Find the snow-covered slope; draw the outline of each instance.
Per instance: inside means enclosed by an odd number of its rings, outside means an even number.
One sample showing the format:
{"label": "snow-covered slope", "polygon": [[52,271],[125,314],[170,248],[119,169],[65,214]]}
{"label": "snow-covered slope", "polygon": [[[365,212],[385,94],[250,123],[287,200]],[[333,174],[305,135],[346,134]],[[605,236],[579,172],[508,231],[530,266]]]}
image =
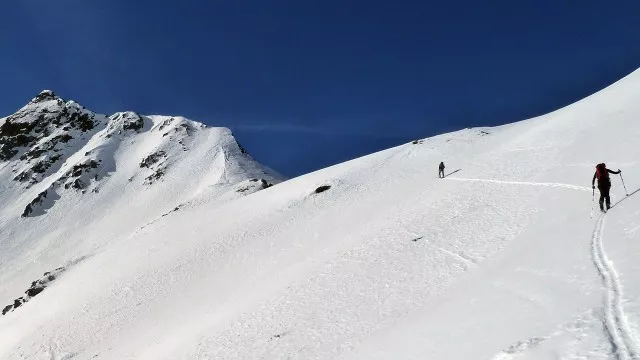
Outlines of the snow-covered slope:
{"label": "snow-covered slope", "polygon": [[[640,135],[640,75],[639,71],[583,101],[544,116],[496,128],[468,129],[410,143],[293,179],[259,192],[227,202],[207,201],[168,215],[137,229],[122,229],[118,226],[175,189],[160,189],[153,198],[127,194],[126,204],[111,204],[121,215],[66,220],[64,227],[54,227],[65,215],[54,215],[53,209],[83,206],[82,200],[61,204],[61,199],[44,215],[5,227],[15,234],[49,231],[47,238],[22,237],[21,243],[3,235],[0,296],[7,302],[27,289],[40,294],[0,319],[0,359],[584,359],[640,359],[640,192],[640,146],[636,143]],[[612,176],[614,208],[606,215],[593,211],[591,181],[596,163],[605,161],[611,169],[621,168],[630,196],[626,197],[619,177]],[[110,199],[123,190],[120,181],[117,187],[98,186],[99,193]],[[447,165],[447,179],[437,179],[437,164],[443,160]],[[39,274],[46,268],[55,271],[57,264],[67,265],[52,276]],[[51,186],[50,182],[43,182],[31,195]],[[188,182],[191,176],[175,172],[174,176]],[[144,187],[140,174],[133,182]],[[15,257],[26,263],[5,262]],[[38,279],[30,289],[28,280]]]}
{"label": "snow-covered slope", "polygon": [[157,116],[142,116],[132,112],[117,113],[108,117],[91,112],[72,101],[65,102],[50,91],[44,91],[15,114],[0,120],[0,245],[0,301],[8,304],[20,296],[30,282],[44,273],[77,261],[114,241],[124,241],[137,230],[169,213],[208,203],[219,205],[281,181],[279,175],[255,162],[235,140],[228,129],[211,127],[179,117]]}

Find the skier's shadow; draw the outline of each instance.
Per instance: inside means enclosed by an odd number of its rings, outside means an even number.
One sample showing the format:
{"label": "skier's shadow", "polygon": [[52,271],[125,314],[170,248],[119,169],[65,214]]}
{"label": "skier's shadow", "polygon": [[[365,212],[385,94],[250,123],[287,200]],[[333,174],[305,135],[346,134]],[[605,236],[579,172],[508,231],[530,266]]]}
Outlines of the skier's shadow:
{"label": "skier's shadow", "polygon": [[624,201],[628,198],[637,193],[640,192],[640,188],[627,195],[623,198],[611,206],[611,208],[613,208],[619,204]]}
{"label": "skier's shadow", "polygon": [[449,173],[450,174],[447,174],[443,177],[445,178],[462,170],[463,169],[458,169],[454,171]]}

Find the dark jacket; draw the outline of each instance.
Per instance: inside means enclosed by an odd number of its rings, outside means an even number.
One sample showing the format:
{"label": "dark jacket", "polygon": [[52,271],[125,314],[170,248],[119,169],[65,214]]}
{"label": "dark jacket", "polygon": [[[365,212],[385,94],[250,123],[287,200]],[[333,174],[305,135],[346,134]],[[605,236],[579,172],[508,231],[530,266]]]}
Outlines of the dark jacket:
{"label": "dark jacket", "polygon": [[443,162],[442,161],[439,165],[439,170],[444,170],[445,168],[445,166]]}
{"label": "dark jacket", "polygon": [[[598,180],[598,187],[600,188],[606,186],[610,186],[611,184],[610,178],[609,178],[608,174],[603,174]],[[621,170],[615,171],[613,171],[609,169],[604,169],[608,172],[606,173],[615,174],[619,174]],[[592,186],[594,186],[597,176],[598,171],[597,170],[594,174],[592,181]]]}

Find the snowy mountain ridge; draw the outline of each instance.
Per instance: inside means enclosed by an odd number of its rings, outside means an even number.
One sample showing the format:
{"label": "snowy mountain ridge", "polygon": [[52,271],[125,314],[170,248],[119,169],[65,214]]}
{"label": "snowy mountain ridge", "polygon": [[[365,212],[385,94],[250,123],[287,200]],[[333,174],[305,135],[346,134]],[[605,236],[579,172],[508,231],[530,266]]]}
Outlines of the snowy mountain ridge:
{"label": "snowy mountain ridge", "polygon": [[[64,101],[49,90],[45,90],[14,114],[0,120],[0,161],[4,161],[3,167],[11,170],[12,180],[23,185],[18,187],[28,189],[33,187],[44,188],[24,210],[23,217],[44,213],[49,207],[41,206],[48,193],[60,193],[64,190],[73,189],[83,193],[99,191],[101,181],[116,171],[114,155],[129,141],[133,144],[141,139],[145,144],[138,145],[149,152],[139,160],[139,170],[131,174],[130,181],[141,180],[144,185],[151,185],[162,178],[181,157],[179,151],[188,152],[196,144],[201,132],[218,131],[221,138],[226,139],[226,143],[209,145],[222,147],[222,157],[232,151],[238,160],[243,158],[247,164],[251,163],[250,156],[234,140],[227,129],[212,130],[202,124],[179,117],[157,116],[142,116],[133,112],[119,112],[107,117],[90,111],[73,101]],[[238,172],[239,178],[230,181],[241,181],[251,176],[262,177],[271,184],[275,179],[274,173],[256,166],[249,165],[246,173]]]}
{"label": "snowy mountain ridge", "polygon": [[[83,251],[101,246],[120,234],[127,234],[172,212],[213,201],[218,204],[247,195],[282,181],[280,175],[256,162],[235,140],[229,129],[208,127],[200,123],[176,116],[145,116],[132,112],[119,112],[108,116],[95,113],[72,101],[66,101],[46,89],[14,114],[0,120],[0,236],[0,265],[3,270],[0,276],[2,300],[15,295],[6,279],[15,273],[29,273],[34,278],[83,256]],[[25,252],[33,251],[29,261],[40,262],[40,257],[49,258],[73,248],[75,256],[67,256],[48,265],[31,267],[24,259]]]}
{"label": "snowy mountain ridge", "polygon": [[[10,309],[0,319],[0,359],[168,359],[198,360],[209,359],[483,359],[487,360],[546,359],[640,359],[640,161],[640,101],[640,69],[598,93],[550,114],[498,127],[467,129],[419,140],[301,176],[244,197],[239,191],[260,181],[242,180],[246,170],[229,171],[229,161],[242,170],[248,168],[238,146],[214,147],[205,144],[232,142],[227,131],[217,130],[183,140],[191,155],[169,162],[160,180],[145,184],[146,178],[165,166],[157,149],[167,128],[160,129],[167,118],[148,118],[141,133],[103,129],[91,135],[92,144],[68,157],[65,166],[52,165],[49,176],[33,184],[12,180],[22,168],[0,163],[3,197],[21,200],[0,211],[0,299]],[[624,173],[611,177],[613,209],[601,214],[591,183],[595,164],[602,162]],[[43,215],[20,218],[23,204],[52,185],[60,198]],[[107,165],[113,158],[117,170],[102,177],[91,161]],[[73,166],[84,163],[80,180],[84,190],[74,189]],[[184,154],[180,144],[166,142],[161,150],[170,155]],[[447,164],[444,180],[437,177],[440,160]]]}

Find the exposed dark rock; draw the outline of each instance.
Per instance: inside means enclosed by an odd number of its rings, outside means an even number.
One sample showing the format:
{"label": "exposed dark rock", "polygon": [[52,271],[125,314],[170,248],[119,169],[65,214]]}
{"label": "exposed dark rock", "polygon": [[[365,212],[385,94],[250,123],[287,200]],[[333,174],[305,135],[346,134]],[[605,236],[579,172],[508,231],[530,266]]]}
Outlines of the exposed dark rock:
{"label": "exposed dark rock", "polygon": [[123,130],[130,130],[137,131],[143,128],[144,124],[143,120],[139,115],[138,118],[133,121],[127,122],[123,125]]}
{"label": "exposed dark rock", "polygon": [[414,144],[421,144],[425,141],[423,140],[415,140],[411,143]]}
{"label": "exposed dark rock", "polygon": [[77,177],[81,176],[83,172],[87,172],[91,169],[95,169],[98,168],[101,161],[97,161],[93,159],[90,160],[83,163],[77,164],[73,166],[69,173],[71,177]]}
{"label": "exposed dark rock", "polygon": [[[162,124],[158,127],[158,131],[162,131],[165,127],[171,124],[174,120],[173,116],[172,118],[164,120]],[[165,136],[166,134],[162,135]]]}
{"label": "exposed dark rock", "polygon": [[144,126],[144,119],[138,114],[134,112],[130,112],[119,113],[115,114],[110,117],[110,122],[108,128],[108,132],[106,136],[108,139],[114,134],[121,134],[122,132],[131,131],[139,132]]}
{"label": "exposed dark rock", "polygon": [[38,124],[37,122],[14,122],[8,118],[0,127],[0,160],[8,161],[20,151],[15,148],[27,147],[37,139],[31,133]]}
{"label": "exposed dark rock", "polygon": [[15,309],[19,307],[23,304],[22,299],[23,301],[22,297],[18,299],[15,299],[14,301],[13,308]]}
{"label": "exposed dark rock", "polygon": [[32,131],[39,123],[38,121],[30,122],[13,122],[13,119],[8,118],[5,123],[0,126],[0,136],[5,137],[9,137],[23,135]]}
{"label": "exposed dark rock", "polygon": [[125,131],[130,130],[136,131],[141,130],[144,126],[144,121],[142,117],[138,114],[136,113],[128,112],[125,116],[125,120],[123,123],[122,129]]}
{"label": "exposed dark rock", "polygon": [[166,156],[166,152],[164,151],[158,151],[156,152],[151,154],[144,158],[140,164],[140,168],[149,168],[152,167],[150,166],[159,162],[161,158]]}
{"label": "exposed dark rock", "polygon": [[91,130],[95,127],[94,119],[95,115],[90,115],[87,113],[79,112],[75,112],[70,115],[69,120],[70,125],[84,132]]}
{"label": "exposed dark rock", "polygon": [[20,156],[20,160],[30,160],[39,157],[45,153],[47,152],[47,150],[39,147],[34,147],[22,155]]}
{"label": "exposed dark rock", "polygon": [[[77,190],[82,190],[86,188],[86,185],[79,179],[75,179],[71,184],[70,186]],[[66,187],[64,188],[69,188],[66,186],[70,184],[68,184],[64,186]]]}
{"label": "exposed dark rock", "polygon": [[29,171],[25,171],[20,173],[15,177],[13,179],[14,181],[25,182],[31,179],[31,172]]}
{"label": "exposed dark rock", "polygon": [[2,315],[4,315],[11,310],[12,310],[13,306],[13,304],[9,305],[8,305],[4,307],[2,311]]}
{"label": "exposed dark rock", "polygon": [[154,173],[150,175],[145,178],[145,184],[151,185],[152,184],[156,181],[160,179],[164,174],[164,169],[162,168],[154,171]]}
{"label": "exposed dark rock", "polygon": [[[248,191],[251,189],[260,190],[268,188],[272,186],[273,186],[273,184],[264,179],[260,179],[254,178],[249,180],[250,183],[255,183],[259,182],[259,184],[249,184],[241,187],[236,190],[236,192],[243,193]],[[259,188],[256,187],[259,186]]]}
{"label": "exposed dark rock", "polygon": [[325,185],[318,187],[315,191],[316,194],[321,193],[330,189],[332,187],[329,185]]}
{"label": "exposed dark rock", "polygon": [[[257,190],[260,190],[265,189],[270,187],[274,185],[273,184],[264,179],[260,179],[254,178],[253,179],[249,179],[249,182],[260,182],[259,186],[261,187]],[[257,185],[250,184],[249,185],[243,186],[237,189],[236,192],[243,193],[251,189],[255,189]]]}
{"label": "exposed dark rock", "polygon": [[176,207],[170,211],[162,215],[162,217],[164,217],[174,212],[179,211],[182,205],[180,205]]}
{"label": "exposed dark rock", "polygon": [[31,179],[33,174],[43,174],[51,167],[63,157],[59,153],[48,158],[38,161],[33,165],[31,169],[27,169],[19,174],[14,179],[14,181],[24,182]]}
{"label": "exposed dark rock", "polygon": [[8,146],[0,145],[0,160],[2,160],[6,161],[10,159],[18,153],[18,150],[13,149]]}
{"label": "exposed dark rock", "polygon": [[58,275],[66,269],[64,267],[60,267],[55,270],[51,272],[45,272],[43,276],[39,279],[32,282],[30,288],[25,291],[26,297],[20,297],[14,300],[13,304],[8,305],[4,307],[2,311],[2,315],[14,310],[26,303],[32,298],[36,296],[42,292],[50,283],[56,279]]}
{"label": "exposed dark rock", "polygon": [[39,167],[37,170],[35,166],[34,165],[33,171],[36,172],[43,173],[57,162],[62,158],[62,155],[56,154],[47,159],[42,161],[38,163]]}
{"label": "exposed dark rock", "polygon": [[[64,187],[66,189],[72,188],[78,190],[83,190],[87,188],[87,183],[92,177],[96,182],[98,179],[98,174],[93,174],[93,176],[90,175],[84,178],[84,182],[82,179],[78,179],[84,174],[89,174],[93,170],[99,168],[101,160],[90,159],[75,165],[69,170],[59,178],[59,183],[65,182]],[[73,179],[68,182],[66,182],[69,179]]]}
{"label": "exposed dark rock", "polygon": [[[85,111],[77,104],[73,102],[66,103],[59,98],[52,91],[44,91],[33,99],[31,103],[38,103],[43,101],[56,100],[47,109],[33,106],[27,106],[10,116],[0,127],[0,161],[7,161],[24,151],[19,159],[25,161],[30,167],[26,168],[22,173],[15,177],[16,181],[26,182],[27,181],[38,182],[50,168],[64,160],[61,154],[52,154],[60,152],[62,147],[75,138],[68,132],[74,129],[81,132],[86,132],[95,128],[95,114]],[[51,138],[51,133],[60,132]]]}
{"label": "exposed dark rock", "polygon": [[45,198],[46,200],[47,194],[47,190],[46,190],[42,192],[39,195],[27,205],[21,217],[26,217],[30,215],[33,211],[33,206],[37,205],[42,203]]}
{"label": "exposed dark rock", "polygon": [[25,292],[27,296],[32,297],[36,296],[44,290],[44,287],[35,286],[37,287],[32,287]]}
{"label": "exposed dark rock", "polygon": [[32,167],[32,171],[35,173],[43,173],[45,172],[47,167],[43,161],[39,161]]}
{"label": "exposed dark rock", "polygon": [[37,103],[49,100],[53,100],[57,98],[53,91],[49,90],[44,90],[34,98],[31,102],[33,103]]}

